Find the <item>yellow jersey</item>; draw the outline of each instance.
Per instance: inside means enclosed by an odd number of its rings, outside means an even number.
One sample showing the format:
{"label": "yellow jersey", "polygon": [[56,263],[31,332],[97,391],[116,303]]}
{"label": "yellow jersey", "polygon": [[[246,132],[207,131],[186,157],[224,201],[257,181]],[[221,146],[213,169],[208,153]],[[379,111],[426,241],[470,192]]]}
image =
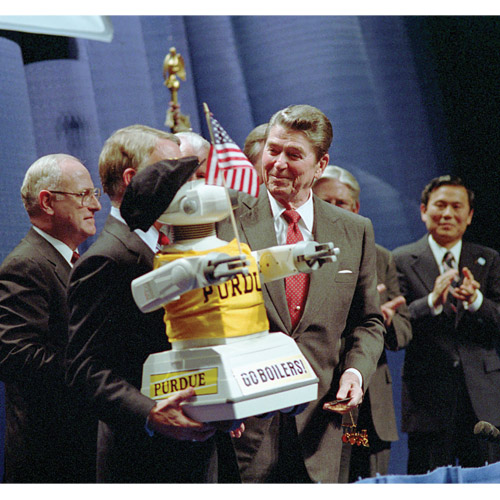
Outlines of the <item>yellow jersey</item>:
{"label": "yellow jersey", "polygon": [[[166,333],[170,342],[195,339],[226,338],[243,336],[268,330],[269,325],[263,299],[257,263],[246,244],[241,244],[241,249],[249,261],[249,274],[245,276],[241,274],[219,285],[205,287],[186,292],[177,299],[164,306],[165,314]],[[179,253],[159,253],[155,256],[154,263],[155,269],[166,263],[172,262],[177,259],[205,255],[212,252],[221,252],[231,255],[239,255],[236,239],[229,243],[221,247],[204,251],[190,251]]]}

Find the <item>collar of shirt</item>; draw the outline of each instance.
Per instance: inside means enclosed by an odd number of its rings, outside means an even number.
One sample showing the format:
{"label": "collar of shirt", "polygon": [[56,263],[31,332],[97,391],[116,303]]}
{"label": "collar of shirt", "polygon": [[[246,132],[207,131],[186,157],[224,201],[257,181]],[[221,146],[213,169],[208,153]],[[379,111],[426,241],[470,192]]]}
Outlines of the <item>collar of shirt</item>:
{"label": "collar of shirt", "polygon": [[48,234],[39,228],[33,225],[33,229],[51,244],[63,257],[68,263],[72,268],[71,259],[73,255],[73,251],[71,248],[61,241]]}
{"label": "collar of shirt", "polygon": [[[305,241],[312,241],[313,239],[312,231],[314,220],[314,211],[313,198],[311,192],[310,192],[308,200],[301,206],[297,210],[301,217],[298,224]],[[271,207],[278,246],[286,244],[286,235],[288,227],[288,224],[281,214],[285,211],[285,208],[267,191]]]}
{"label": "collar of shirt", "polygon": [[438,244],[433,238],[429,233],[428,242],[437,264],[442,274],[444,272],[443,263],[443,258],[445,254],[449,251],[452,253],[458,268],[458,265],[460,261],[460,257],[462,245],[462,240],[455,244],[452,248],[448,249]]}
{"label": "collar of shirt", "polygon": [[[145,232],[139,229],[133,230],[149,248],[156,254],[159,235],[158,231],[153,225]],[[125,221],[121,216],[119,208],[112,206],[110,214],[118,220],[126,225],[128,224]]]}

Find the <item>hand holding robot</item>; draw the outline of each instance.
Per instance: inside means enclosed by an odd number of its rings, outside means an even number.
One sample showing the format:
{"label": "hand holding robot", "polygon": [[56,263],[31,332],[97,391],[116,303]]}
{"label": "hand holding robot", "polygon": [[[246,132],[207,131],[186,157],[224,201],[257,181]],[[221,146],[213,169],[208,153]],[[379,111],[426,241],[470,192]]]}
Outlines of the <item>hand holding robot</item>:
{"label": "hand holding robot", "polygon": [[[316,399],[318,380],[311,367],[291,337],[282,333],[270,333],[260,284],[302,272],[310,273],[327,263],[335,263],[339,251],[332,243],[302,242],[274,247],[252,252],[245,243],[221,241],[215,234],[215,223],[228,216],[231,209],[228,195],[223,187],[206,185],[203,180],[187,182],[173,196],[168,177],[155,164],[136,174],[127,189],[121,207],[122,215],[132,229],[149,227],[155,222],[171,225],[175,242],[162,248],[155,258],[155,269],[132,282],[132,292],[137,305],[145,313],[165,307],[166,332],[173,350],[151,355],[144,364],[142,392],[155,400],[164,399],[188,386],[195,387],[196,397],[184,404],[183,409],[190,417],[203,422],[243,419],[253,415],[270,414],[276,411],[301,411],[309,401]],[[178,159],[180,169],[192,171],[197,167],[196,157]]]}

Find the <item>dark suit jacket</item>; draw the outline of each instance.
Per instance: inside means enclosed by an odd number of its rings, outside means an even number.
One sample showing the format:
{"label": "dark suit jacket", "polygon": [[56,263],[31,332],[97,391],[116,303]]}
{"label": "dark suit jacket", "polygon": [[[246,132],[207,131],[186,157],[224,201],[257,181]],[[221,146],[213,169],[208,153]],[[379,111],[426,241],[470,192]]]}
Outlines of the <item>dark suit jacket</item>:
{"label": "dark suit jacket", "polygon": [[439,270],[425,236],[417,242],[398,248],[394,252],[401,289],[409,305],[413,330],[413,338],[406,350],[403,375],[403,430],[407,432],[428,432],[444,429],[449,422],[452,409],[452,398],[453,370],[462,370],[472,405],[478,419],[488,421],[497,427],[500,423],[500,255],[492,249],[463,241],[459,268],[468,267],[480,285],[484,298],[483,304],[476,313],[467,312],[459,303],[457,314],[451,317],[446,311],[433,318],[427,303],[427,296],[432,290]]}
{"label": "dark suit jacket", "polygon": [[212,439],[204,443],[194,443],[157,436],[151,437],[145,431],[146,419],[155,402],[140,393],[143,364],[149,354],[169,349],[162,310],[147,314],[142,314],[133,301],[130,286],[132,280],[152,270],[154,254],[146,244],[123,223],[110,216],[100,236],[79,260],[71,275],[68,296],[70,312],[67,380],[72,387],[79,391],[99,417],[98,464],[98,482],[203,482],[207,480],[209,459],[214,450],[214,443]]}
{"label": "dark suit jacket", "polygon": [[[314,221],[313,236],[318,243],[332,241],[340,250],[338,269],[349,273],[335,273],[337,265],[328,264],[311,274],[309,291],[302,318],[296,327],[292,330],[285,294],[284,279],[268,283],[262,286],[271,332],[280,331],[291,335],[311,364],[319,379],[318,400],[310,403],[305,411],[296,417],[300,445],[309,476],[316,482],[337,482],[342,432],[338,415],[322,410],[323,402],[334,399],[338,388],[338,367],[341,335],[346,328],[350,331],[344,368],[354,367],[360,371],[366,385],[374,371],[383,347],[383,327],[378,294],[376,290],[375,249],[372,226],[369,220],[330,205],[314,196]],[[276,435],[269,430],[273,428],[272,420],[252,418],[246,421],[247,429],[240,440],[233,440],[238,449],[243,478],[245,481],[245,469],[251,470],[254,477],[265,478],[276,459]],[[262,189],[258,199],[243,195],[235,214],[241,238],[254,250],[277,245],[271,210],[266,190]],[[234,237],[230,223],[226,220],[219,224],[218,235],[228,241]]]}
{"label": "dark suit jacket", "polygon": [[[379,360],[377,369],[371,379],[368,391],[370,396],[365,402],[369,401],[372,419],[377,434],[382,441],[396,441],[398,436],[393,399],[392,380],[387,360],[386,350],[384,350]],[[385,284],[386,290],[380,294],[381,305],[401,294],[399,286],[395,263],[390,251],[379,245],[376,245],[377,267],[377,284]],[[409,311],[407,306],[404,304],[399,307],[385,336],[385,349],[396,351],[407,346],[412,336]]]}
{"label": "dark suit jacket", "polygon": [[67,324],[66,285],[69,278],[70,265],[54,247],[34,230],[30,229],[25,237],[4,261],[0,269],[0,379],[5,382],[6,398],[5,482],[95,482],[95,456],[97,419],[79,408],[64,383],[64,351],[67,339]]}

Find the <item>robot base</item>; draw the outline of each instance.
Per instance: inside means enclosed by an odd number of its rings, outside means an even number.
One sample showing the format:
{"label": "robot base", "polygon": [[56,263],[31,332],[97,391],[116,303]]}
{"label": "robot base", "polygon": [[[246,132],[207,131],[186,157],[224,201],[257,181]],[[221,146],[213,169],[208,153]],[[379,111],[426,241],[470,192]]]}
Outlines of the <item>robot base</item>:
{"label": "robot base", "polygon": [[227,344],[161,352],[149,356],[143,367],[142,393],[155,400],[164,399],[183,389],[193,386],[197,395],[183,406],[185,413],[193,419],[204,422],[230,420],[240,420],[251,416],[260,415],[304,404],[317,399],[318,385],[318,378],[292,338],[282,332],[266,333],[238,338]]}

